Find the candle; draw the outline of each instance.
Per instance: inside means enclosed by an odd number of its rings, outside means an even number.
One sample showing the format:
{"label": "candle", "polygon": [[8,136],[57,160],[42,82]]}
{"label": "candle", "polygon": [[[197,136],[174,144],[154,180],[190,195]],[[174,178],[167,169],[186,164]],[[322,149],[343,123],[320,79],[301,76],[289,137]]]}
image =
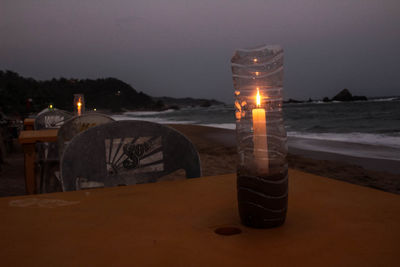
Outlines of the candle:
{"label": "candle", "polygon": [[257,108],[252,110],[253,124],[253,134],[254,152],[254,156],[257,167],[260,171],[264,173],[268,173],[269,167],[268,150],[267,137],[266,118],[265,109],[260,108],[260,97],[259,88],[257,88],[256,102]]}
{"label": "candle", "polygon": [[77,103],[77,112],[78,114],[76,115],[81,116],[81,105],[82,107],[81,99],[79,99],[79,101]]}

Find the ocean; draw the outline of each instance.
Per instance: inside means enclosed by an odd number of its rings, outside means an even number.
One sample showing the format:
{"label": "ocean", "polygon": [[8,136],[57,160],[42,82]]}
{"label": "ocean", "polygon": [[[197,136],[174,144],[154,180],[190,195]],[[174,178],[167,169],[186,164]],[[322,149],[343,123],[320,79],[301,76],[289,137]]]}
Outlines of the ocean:
{"label": "ocean", "polygon": [[[341,142],[340,146],[331,146],[323,148],[319,145],[313,149],[337,153],[342,152],[349,155],[396,160],[400,160],[400,98],[387,98],[367,101],[351,102],[331,102],[327,103],[321,102],[302,103],[284,104],[283,110],[288,139],[302,139]],[[168,110],[160,112],[128,112],[114,117],[119,120],[126,119],[146,120],[160,123],[196,124],[220,128],[235,129],[234,109],[233,105],[212,106],[207,108],[196,107],[177,110]],[[356,149],[361,144],[365,145],[368,151]]]}

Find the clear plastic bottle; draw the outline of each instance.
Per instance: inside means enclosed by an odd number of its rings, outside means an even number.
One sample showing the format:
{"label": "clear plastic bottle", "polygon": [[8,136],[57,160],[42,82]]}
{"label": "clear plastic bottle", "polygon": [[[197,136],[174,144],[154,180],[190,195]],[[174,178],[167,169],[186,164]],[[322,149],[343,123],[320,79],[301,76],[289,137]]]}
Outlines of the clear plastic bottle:
{"label": "clear plastic bottle", "polygon": [[232,58],[232,69],[235,92],[235,108],[237,143],[237,147],[239,159],[237,169],[237,184],[239,213],[243,224],[250,227],[263,228],[275,227],[283,224],[286,217],[288,194],[288,175],[286,133],[284,126],[282,111],[283,67],[283,49],[278,46],[262,46],[254,49],[243,49],[237,50]]}

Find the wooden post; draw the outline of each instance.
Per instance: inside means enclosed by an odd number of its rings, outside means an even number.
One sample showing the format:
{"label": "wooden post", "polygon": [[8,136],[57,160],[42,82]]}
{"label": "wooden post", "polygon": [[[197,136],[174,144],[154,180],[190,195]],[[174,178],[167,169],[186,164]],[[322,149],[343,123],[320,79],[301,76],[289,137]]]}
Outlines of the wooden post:
{"label": "wooden post", "polygon": [[46,130],[26,131],[20,131],[19,142],[22,146],[24,151],[25,171],[26,193],[29,194],[33,194],[37,193],[36,190],[35,165],[35,156],[36,158],[35,146],[36,142],[56,142],[57,140],[58,129],[44,129]]}
{"label": "wooden post", "polygon": [[36,189],[35,168],[35,143],[28,143],[22,145],[24,152],[25,175],[26,193],[28,194],[32,194],[36,193]]}
{"label": "wooden post", "polygon": [[33,118],[26,118],[24,121],[24,130],[32,130],[34,129],[34,125],[35,119]]}

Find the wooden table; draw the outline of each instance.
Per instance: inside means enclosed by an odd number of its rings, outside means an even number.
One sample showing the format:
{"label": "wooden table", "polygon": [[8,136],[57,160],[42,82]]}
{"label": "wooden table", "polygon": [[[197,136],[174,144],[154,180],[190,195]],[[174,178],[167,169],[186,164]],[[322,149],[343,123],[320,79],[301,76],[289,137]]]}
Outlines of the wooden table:
{"label": "wooden table", "polygon": [[[204,178],[121,187],[18,197],[0,198],[1,233],[0,244],[0,257],[2,266],[289,266],[398,266],[400,251],[400,196],[296,171],[289,170],[289,208],[287,220],[284,226],[273,229],[252,229],[241,226],[237,212],[235,175],[231,174]],[[241,228],[242,233],[229,236],[217,235],[214,229],[228,226]]]}
{"label": "wooden table", "polygon": [[57,140],[58,129],[47,129],[43,130],[37,130],[21,131],[18,140],[22,145],[24,152],[25,175],[26,191],[27,194],[32,194],[36,193],[35,167],[35,159],[36,155],[35,148],[35,144],[38,142],[56,142]]}

